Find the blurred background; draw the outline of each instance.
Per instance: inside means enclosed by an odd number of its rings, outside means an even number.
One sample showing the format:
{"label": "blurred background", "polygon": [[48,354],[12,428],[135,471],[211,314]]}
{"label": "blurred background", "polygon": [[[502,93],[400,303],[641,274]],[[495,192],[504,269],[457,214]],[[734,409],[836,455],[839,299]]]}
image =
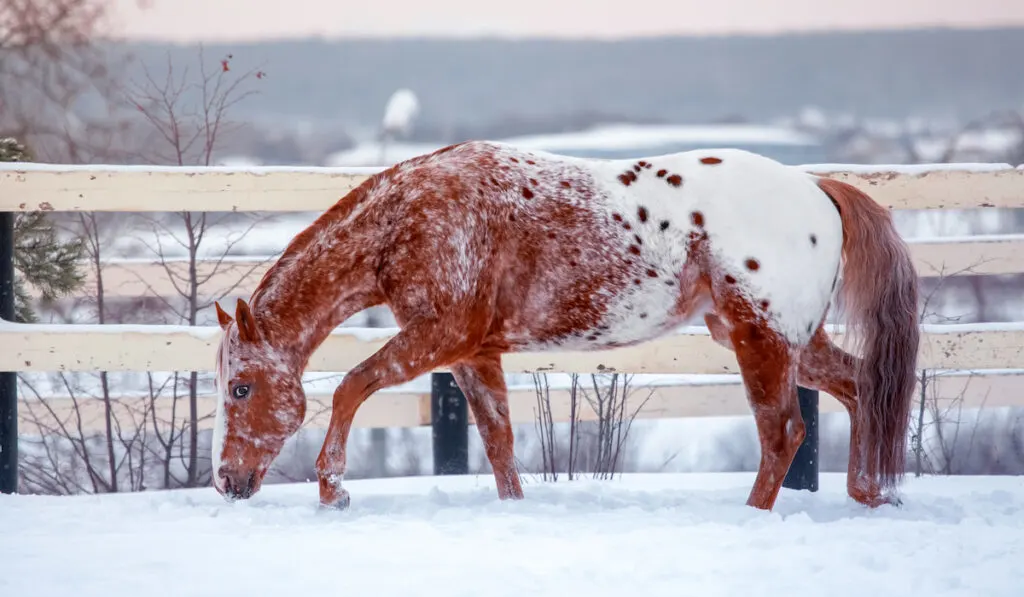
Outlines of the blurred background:
{"label": "blurred background", "polygon": [[[607,158],[645,156],[700,147],[743,147],[791,164],[1024,163],[1024,3],[1004,0],[831,0],[737,0],[630,3],[607,0],[521,0],[511,4],[461,0],[356,2],[319,0],[5,0],[0,7],[0,138],[9,138],[0,159],[72,164],[383,166],[465,139],[497,139],[556,153]],[[318,214],[208,214],[177,212],[170,206],[165,214],[65,214],[19,219],[22,321],[214,325],[213,301],[248,296],[246,279]],[[209,484],[210,377],[186,371],[147,374],[21,375],[23,484],[27,491],[63,493]],[[590,463],[616,470],[754,470],[758,444],[750,416],[637,420],[615,461]],[[981,410],[948,414],[949,396],[928,415],[935,444],[925,446],[917,430],[919,472],[1024,472],[1024,429],[1019,407],[997,411],[992,433],[958,433],[966,415],[978,430]],[[1024,277],[1013,274],[926,278],[922,320],[930,322],[1024,322]],[[430,427],[360,428],[352,437],[351,476],[430,473]],[[898,213],[901,232],[911,237],[1020,234],[1024,220],[1015,209],[968,212]],[[290,444],[272,480],[308,479],[323,430],[313,424]],[[845,470],[847,418],[824,415],[822,470]],[[523,468],[543,474],[549,466],[539,422],[516,428]],[[345,326],[391,326],[387,309],[372,309],[346,322]],[[509,376],[509,383],[539,397],[543,396],[537,376]],[[488,469],[474,430],[470,432],[474,471]],[[637,376],[627,382],[645,392],[671,382]],[[218,276],[196,276],[189,263],[216,261]],[[340,374],[307,380],[328,395]],[[543,378],[566,392],[574,385],[570,376]],[[180,401],[183,408],[148,417],[160,405]],[[1024,385],[1014,381],[999,391],[1019,393]],[[105,408],[115,399],[126,405],[123,412]],[[425,393],[424,379],[404,391]]]}

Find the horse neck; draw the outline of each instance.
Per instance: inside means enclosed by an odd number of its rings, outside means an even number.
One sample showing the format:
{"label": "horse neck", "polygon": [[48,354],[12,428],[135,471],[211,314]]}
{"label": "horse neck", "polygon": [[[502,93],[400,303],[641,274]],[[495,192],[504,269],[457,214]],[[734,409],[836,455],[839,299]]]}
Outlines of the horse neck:
{"label": "horse neck", "polygon": [[352,269],[344,265],[353,259],[351,243],[337,242],[325,248],[320,247],[309,250],[309,245],[293,250],[288,250],[269,271],[253,295],[251,308],[267,342],[284,353],[293,356],[304,370],[310,356],[332,331],[351,314],[351,309],[342,308],[351,292],[359,290],[351,286],[356,282],[345,275]]}
{"label": "horse neck", "polygon": [[350,316],[358,305],[345,305],[346,299],[359,292],[356,267],[359,257],[366,250],[365,241],[353,228],[352,220],[385,173],[372,176],[343,197],[292,240],[276,263],[269,268],[253,294],[250,306],[268,342],[285,353],[295,355],[303,369],[312,353],[326,338],[332,330]]}

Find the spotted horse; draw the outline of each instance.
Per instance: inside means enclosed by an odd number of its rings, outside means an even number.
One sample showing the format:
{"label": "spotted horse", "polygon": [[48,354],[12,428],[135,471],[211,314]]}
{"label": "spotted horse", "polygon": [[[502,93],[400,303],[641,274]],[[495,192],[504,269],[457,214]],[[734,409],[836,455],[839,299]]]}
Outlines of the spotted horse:
{"label": "spotted horse", "polygon": [[[747,505],[771,510],[805,429],[796,398],[796,384],[830,393],[842,403],[851,418],[848,494],[868,507],[899,503],[895,493],[904,471],[906,422],[914,384],[918,344],[916,271],[888,211],[852,185],[811,174],[746,151],[731,149],[691,151],[632,160],[585,159],[519,149],[503,143],[476,141],[454,145],[396,164],[368,178],[295,236],[247,301],[239,299],[233,317],[216,304],[222,338],[216,360],[219,397],[212,452],[215,489],[229,500],[252,497],[287,438],[299,429],[307,408],[300,378],[312,353],[336,326],[359,311],[382,303],[392,310],[401,331],[345,375],[333,395],[332,416],[316,463],[321,507],[346,508],[351,498],[341,484],[346,467],[346,442],[358,407],[375,392],[447,366],[467,398],[493,470],[500,500],[524,497],[513,455],[513,439],[501,355],[521,351],[601,350],[633,345],[665,335],[693,318],[703,317],[714,340],[734,352],[759,434],[761,459]],[[822,327],[834,298],[853,344],[843,349],[832,342]]]}

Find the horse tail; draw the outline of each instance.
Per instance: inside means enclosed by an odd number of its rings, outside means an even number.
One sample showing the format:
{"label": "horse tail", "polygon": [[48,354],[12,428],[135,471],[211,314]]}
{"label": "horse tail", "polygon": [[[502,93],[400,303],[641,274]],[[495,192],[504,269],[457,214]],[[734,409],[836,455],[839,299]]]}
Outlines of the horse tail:
{"label": "horse tail", "polygon": [[842,251],[844,264],[838,298],[848,331],[847,337],[854,338],[854,354],[860,354],[855,375],[858,398],[857,416],[860,427],[860,450],[864,467],[861,472],[878,481],[881,489],[894,486],[905,472],[907,424],[916,381],[916,363],[919,346],[918,305],[918,278],[907,246],[896,230],[889,211],[854,186],[834,179],[818,178],[817,185],[832,199],[840,213],[843,234]]}

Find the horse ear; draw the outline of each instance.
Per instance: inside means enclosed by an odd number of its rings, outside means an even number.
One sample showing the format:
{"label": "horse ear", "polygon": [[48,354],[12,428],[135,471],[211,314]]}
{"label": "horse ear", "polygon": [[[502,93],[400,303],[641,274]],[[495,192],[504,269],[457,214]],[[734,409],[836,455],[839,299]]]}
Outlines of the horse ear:
{"label": "horse ear", "polygon": [[228,327],[233,320],[221,307],[218,302],[215,301],[215,306],[218,322],[221,328],[226,331]]}
{"label": "horse ear", "polygon": [[247,303],[239,297],[237,302],[235,319],[238,325],[240,340],[247,342],[254,342],[259,338],[259,334],[256,323]]}

